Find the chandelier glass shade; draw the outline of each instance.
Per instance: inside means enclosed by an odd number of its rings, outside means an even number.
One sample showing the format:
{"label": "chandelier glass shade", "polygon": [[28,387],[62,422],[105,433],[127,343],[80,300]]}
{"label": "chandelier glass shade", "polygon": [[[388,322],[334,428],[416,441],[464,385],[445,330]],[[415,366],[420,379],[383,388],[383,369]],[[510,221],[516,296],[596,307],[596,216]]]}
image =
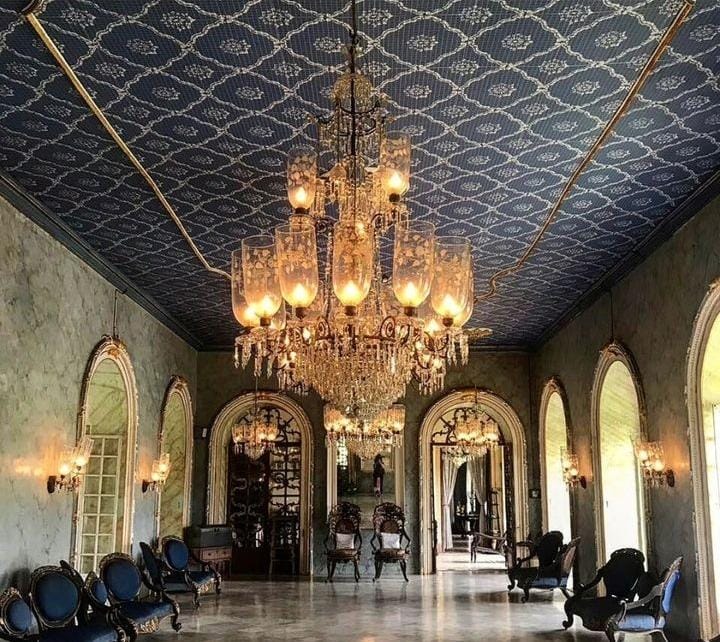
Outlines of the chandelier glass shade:
{"label": "chandelier glass shade", "polygon": [[[236,365],[244,367],[253,360],[255,374],[276,375],[280,389],[303,393],[314,388],[325,401],[370,425],[376,416],[403,396],[409,383],[416,381],[421,394],[431,394],[443,388],[448,366],[468,361],[468,339],[463,327],[472,314],[472,261],[468,239],[437,236],[432,222],[413,220],[403,197],[410,188],[411,148],[408,135],[386,131],[390,119],[383,100],[359,68],[357,32],[354,7],[351,41],[347,48],[348,68],[337,80],[332,91],[333,108],[330,116],[313,118],[317,131],[316,146],[303,145],[289,152],[287,167],[287,196],[293,211],[288,222],[270,233],[243,239],[240,260],[234,252],[232,259],[233,312],[246,331],[236,339]],[[392,241],[392,271],[388,275],[380,251]],[[291,310],[285,317],[284,304]]]}

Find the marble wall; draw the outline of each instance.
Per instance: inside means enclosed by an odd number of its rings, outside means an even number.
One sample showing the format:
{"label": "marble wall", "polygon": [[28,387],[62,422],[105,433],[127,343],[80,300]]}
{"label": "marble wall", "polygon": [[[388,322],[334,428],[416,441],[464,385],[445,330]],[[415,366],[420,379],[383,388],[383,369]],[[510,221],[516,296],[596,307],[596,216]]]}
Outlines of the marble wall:
{"label": "marble wall", "polygon": [[[453,389],[476,386],[490,389],[499,395],[515,409],[525,427],[530,423],[530,376],[528,355],[520,352],[474,352],[467,368],[450,370],[444,392],[426,398],[411,390],[406,399],[405,455],[405,503],[409,533],[414,543],[412,561],[409,567],[411,572],[419,571],[419,441],[420,425],[425,414],[432,404]],[[193,498],[193,523],[204,522],[207,481],[209,429],[215,416],[225,404],[238,395],[253,391],[254,385],[251,365],[245,370],[235,370],[231,353],[218,352],[198,354],[198,380]],[[327,453],[324,441],[322,401],[312,392],[309,396],[292,396],[305,410],[314,428],[313,516],[313,533],[314,573],[321,575],[325,573],[323,542],[326,534],[327,498]],[[537,487],[539,475],[535,450],[536,440],[528,440],[529,485]],[[535,527],[539,526],[540,506],[538,500],[528,500],[530,504],[530,518]],[[262,378],[259,383],[260,389],[275,390],[274,381]],[[208,430],[203,438],[203,429]]]}
{"label": "marble wall", "polygon": [[[6,202],[0,198],[0,399],[0,498],[0,587],[17,581],[22,584],[29,568],[69,558],[73,500],[63,493],[47,494],[46,480],[63,445],[74,441],[81,383],[85,366],[94,346],[112,329],[113,287],[98,274]],[[141,495],[139,481],[148,474],[155,453],[163,394],[172,375],[178,374],[188,379],[194,397],[197,354],[192,348],[134,303],[120,295],[118,303],[118,330],[129,351],[137,380],[139,417],[137,482],[134,487],[136,504],[133,552],[137,552],[137,542],[153,537],[155,505],[153,494]]]}
{"label": "marble wall", "polygon": [[[676,485],[674,489],[662,488],[650,490],[652,564],[661,570],[678,555],[684,555],[684,580],[679,586],[671,624],[673,630],[695,640],[698,634],[697,593],[693,508],[686,397],[687,355],[695,316],[711,282],[720,276],[720,198],[708,205],[632,272],[612,289],[615,336],[632,354],[638,366],[647,406],[647,427],[650,439],[663,441],[668,465],[675,471]],[[591,389],[600,351],[611,339],[610,295],[604,295],[546,342],[532,359],[533,432],[537,441],[538,404],[544,385],[550,377],[557,376],[565,386],[569,404],[570,426],[574,448],[580,457],[581,472],[588,477],[588,489],[574,491],[574,525],[576,534],[582,537],[580,560],[580,579],[587,582],[594,573],[596,559],[594,497],[591,443]]]}

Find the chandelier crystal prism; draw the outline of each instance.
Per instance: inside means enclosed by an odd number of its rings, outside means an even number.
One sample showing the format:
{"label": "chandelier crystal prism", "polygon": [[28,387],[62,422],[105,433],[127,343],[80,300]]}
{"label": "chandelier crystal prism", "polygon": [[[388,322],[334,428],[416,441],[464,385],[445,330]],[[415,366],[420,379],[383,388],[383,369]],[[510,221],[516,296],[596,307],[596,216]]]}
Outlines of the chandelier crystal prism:
{"label": "chandelier crystal prism", "polygon": [[[411,151],[409,136],[387,130],[391,120],[383,99],[360,69],[356,8],[353,1],[346,71],[337,79],[332,92],[333,109],[328,116],[312,118],[318,132],[314,146],[304,145],[290,152],[287,167],[287,195],[293,210],[288,222],[271,232],[243,239],[241,248],[232,254],[232,296],[235,318],[246,330],[236,340],[235,362],[238,367],[253,362],[255,374],[275,375],[280,389],[300,392],[313,389],[333,407],[370,425],[375,417],[404,395],[409,383],[416,381],[421,394],[431,394],[443,388],[448,366],[468,361],[468,337],[462,328],[473,312],[473,270],[470,243],[466,238],[437,236],[433,223],[412,219],[404,197],[410,186]],[[392,274],[384,273],[380,250],[384,238],[392,247]]]}

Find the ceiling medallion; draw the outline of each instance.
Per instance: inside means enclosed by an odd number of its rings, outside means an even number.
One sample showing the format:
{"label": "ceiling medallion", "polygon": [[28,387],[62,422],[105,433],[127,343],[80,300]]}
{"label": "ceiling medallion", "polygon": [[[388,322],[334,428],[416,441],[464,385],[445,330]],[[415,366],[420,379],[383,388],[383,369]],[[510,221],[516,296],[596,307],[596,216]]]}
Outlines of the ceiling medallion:
{"label": "ceiling medallion", "polygon": [[[287,223],[261,235],[246,238],[232,256],[232,293],[234,317],[248,330],[236,339],[236,366],[254,361],[255,375],[276,373],[280,389],[302,392],[314,388],[330,405],[368,427],[403,394],[412,380],[425,395],[442,389],[448,365],[468,362],[468,336],[463,327],[473,312],[473,270],[470,244],[467,238],[436,235],[433,223],[413,220],[403,198],[410,185],[410,137],[386,131],[390,120],[382,98],[358,68],[358,37],[355,6],[353,2],[351,38],[346,48],[348,67],[334,85],[332,114],[314,119],[318,132],[316,146],[297,148],[290,153],[287,168],[287,193],[294,212]],[[380,255],[381,238],[393,242],[392,279],[383,276]]]}

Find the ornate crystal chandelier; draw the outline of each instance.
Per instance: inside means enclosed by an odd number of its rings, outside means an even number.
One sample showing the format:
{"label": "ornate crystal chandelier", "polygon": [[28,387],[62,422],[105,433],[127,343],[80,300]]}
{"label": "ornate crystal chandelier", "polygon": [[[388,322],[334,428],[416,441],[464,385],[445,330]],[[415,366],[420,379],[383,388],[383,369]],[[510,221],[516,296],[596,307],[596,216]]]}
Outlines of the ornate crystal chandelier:
{"label": "ornate crystal chandelier", "polygon": [[324,409],[324,419],[327,443],[344,444],[348,450],[365,459],[382,451],[397,447],[402,445],[405,420],[405,407],[401,404],[395,404],[378,413],[369,421],[361,420],[356,417],[346,414],[330,405],[326,405]]}
{"label": "ornate crystal chandelier", "polygon": [[243,452],[252,459],[260,459],[264,453],[273,450],[279,433],[279,427],[275,415],[267,408],[261,408],[258,403],[257,378],[253,412],[249,415],[238,420],[232,429],[232,438],[235,454]]}
{"label": "ornate crystal chandelier", "polygon": [[490,449],[496,447],[500,442],[501,436],[499,426],[495,420],[484,410],[478,400],[476,391],[474,406],[458,419],[454,429],[455,442],[454,449],[465,456],[482,456]]}
{"label": "ornate crystal chandelier", "polygon": [[[353,1],[350,44],[346,47],[348,67],[333,86],[333,111],[329,117],[313,119],[318,129],[317,146],[292,150],[287,164],[287,192],[293,211],[288,223],[269,233],[246,238],[232,257],[232,295],[235,318],[248,330],[236,339],[236,365],[245,367],[252,359],[256,373],[275,373],[280,388],[300,392],[313,388],[329,403],[366,425],[371,425],[377,415],[403,395],[408,384],[415,379],[422,394],[432,394],[443,387],[447,366],[468,361],[468,337],[462,328],[472,314],[472,258],[468,239],[436,235],[433,223],[413,220],[402,198],[410,183],[410,142],[407,136],[386,131],[390,120],[383,101],[358,66],[359,52],[355,5]],[[379,245],[385,236],[393,242],[392,280],[383,275]]]}

